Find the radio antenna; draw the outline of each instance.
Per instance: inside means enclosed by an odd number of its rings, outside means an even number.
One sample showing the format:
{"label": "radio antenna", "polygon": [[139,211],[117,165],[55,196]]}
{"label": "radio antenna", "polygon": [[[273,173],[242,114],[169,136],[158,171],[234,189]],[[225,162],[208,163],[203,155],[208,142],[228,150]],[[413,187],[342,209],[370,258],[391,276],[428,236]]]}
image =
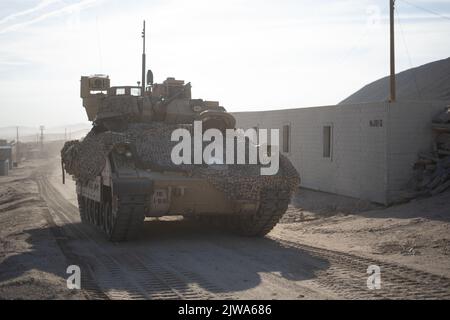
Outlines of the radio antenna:
{"label": "radio antenna", "polygon": [[144,19],[143,24],[143,29],[142,33],[143,43],[142,65],[142,69],[141,96],[144,96],[145,92],[146,82],[146,77],[145,73],[146,65],[146,23]]}

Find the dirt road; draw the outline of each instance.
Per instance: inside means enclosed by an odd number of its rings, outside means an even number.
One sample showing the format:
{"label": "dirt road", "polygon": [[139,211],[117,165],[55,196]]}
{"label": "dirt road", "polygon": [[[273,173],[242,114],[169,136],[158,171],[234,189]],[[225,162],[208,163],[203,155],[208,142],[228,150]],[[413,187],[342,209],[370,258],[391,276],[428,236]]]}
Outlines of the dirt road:
{"label": "dirt road", "polygon": [[[305,245],[298,236],[298,232],[288,229],[296,225],[287,223],[278,226],[267,238],[253,239],[234,236],[213,228],[181,219],[150,220],[145,222],[144,229],[136,241],[118,244],[108,242],[95,228],[81,224],[71,182],[63,186],[60,182],[60,173],[54,165],[40,163],[22,174],[18,181],[9,181],[10,194],[19,194],[18,186],[28,182],[30,188],[26,193],[34,199],[29,203],[34,212],[23,212],[21,203],[7,210],[0,197],[0,240],[4,250],[0,257],[0,298],[11,298],[144,299],[324,299],[347,298],[351,299],[408,298],[450,298],[450,279],[444,276],[376,258]],[[82,272],[82,291],[72,291],[65,288],[65,271],[68,265],[79,265]],[[371,265],[378,265],[382,269],[382,290],[368,290],[367,285],[367,268]],[[23,280],[24,274],[34,281],[46,279],[39,287],[46,288],[47,294],[37,294],[38,288]],[[27,217],[26,213],[33,214],[36,220],[28,220],[26,227],[19,219]],[[12,271],[18,262],[23,270],[18,274]],[[22,263],[17,257],[27,256],[26,263]]]}

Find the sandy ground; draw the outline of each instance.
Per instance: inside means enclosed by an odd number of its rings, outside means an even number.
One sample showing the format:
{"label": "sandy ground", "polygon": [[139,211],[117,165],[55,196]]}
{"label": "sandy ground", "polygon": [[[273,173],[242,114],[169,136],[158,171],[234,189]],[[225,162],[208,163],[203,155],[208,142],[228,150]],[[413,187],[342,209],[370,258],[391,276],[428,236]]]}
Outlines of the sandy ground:
{"label": "sandy ground", "polygon": [[430,198],[415,200],[409,203],[385,208],[353,199],[309,190],[301,190],[297,196],[295,203],[289,210],[281,222],[271,234],[287,239],[340,251],[348,252],[406,265],[419,269],[450,277],[450,192]]}
{"label": "sandy ground", "polygon": [[37,169],[46,163],[45,161],[29,161],[22,164],[20,168],[11,171],[11,175],[7,177],[0,177],[0,299],[81,299],[85,296],[75,291],[70,291],[66,289],[65,273],[67,264],[65,257],[61,252],[45,218],[48,208],[44,200],[40,197],[36,183],[32,180],[32,176]]}
{"label": "sandy ground", "polygon": [[[95,228],[80,224],[76,202],[74,184],[68,176],[66,185],[61,184],[61,172],[56,158],[50,161],[27,161],[9,177],[0,177],[0,299],[276,299],[297,299],[448,298],[450,294],[449,224],[450,212],[449,206],[450,194],[387,208],[349,198],[306,190],[301,190],[278,226],[265,239],[251,239],[234,236],[217,229],[181,219],[147,220],[138,241],[120,244],[110,243]],[[379,264],[383,272],[384,289],[373,293],[366,288],[367,266],[374,263]],[[68,290],[66,286],[66,267],[72,264],[81,265],[83,290]]]}

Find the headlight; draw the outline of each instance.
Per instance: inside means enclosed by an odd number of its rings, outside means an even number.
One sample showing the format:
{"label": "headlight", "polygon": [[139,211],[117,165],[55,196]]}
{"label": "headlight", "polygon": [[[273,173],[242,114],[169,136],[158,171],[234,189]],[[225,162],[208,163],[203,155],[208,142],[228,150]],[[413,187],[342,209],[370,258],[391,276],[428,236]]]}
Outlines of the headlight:
{"label": "headlight", "polygon": [[131,157],[132,155],[132,151],[131,153],[129,144],[125,143],[119,143],[114,146],[114,149],[117,154],[124,155],[127,157]]}

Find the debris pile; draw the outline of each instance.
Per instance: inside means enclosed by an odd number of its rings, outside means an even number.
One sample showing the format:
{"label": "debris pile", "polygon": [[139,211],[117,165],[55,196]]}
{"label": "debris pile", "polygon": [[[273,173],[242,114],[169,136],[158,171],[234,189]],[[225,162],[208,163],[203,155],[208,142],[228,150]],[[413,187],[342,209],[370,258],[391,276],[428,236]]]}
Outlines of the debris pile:
{"label": "debris pile", "polygon": [[440,113],[437,117],[433,119],[432,128],[435,135],[434,147],[432,152],[424,153],[419,153],[419,160],[415,163],[414,168],[416,174],[415,181],[415,188],[419,195],[428,196],[438,194],[450,189],[450,106],[444,112]]}

